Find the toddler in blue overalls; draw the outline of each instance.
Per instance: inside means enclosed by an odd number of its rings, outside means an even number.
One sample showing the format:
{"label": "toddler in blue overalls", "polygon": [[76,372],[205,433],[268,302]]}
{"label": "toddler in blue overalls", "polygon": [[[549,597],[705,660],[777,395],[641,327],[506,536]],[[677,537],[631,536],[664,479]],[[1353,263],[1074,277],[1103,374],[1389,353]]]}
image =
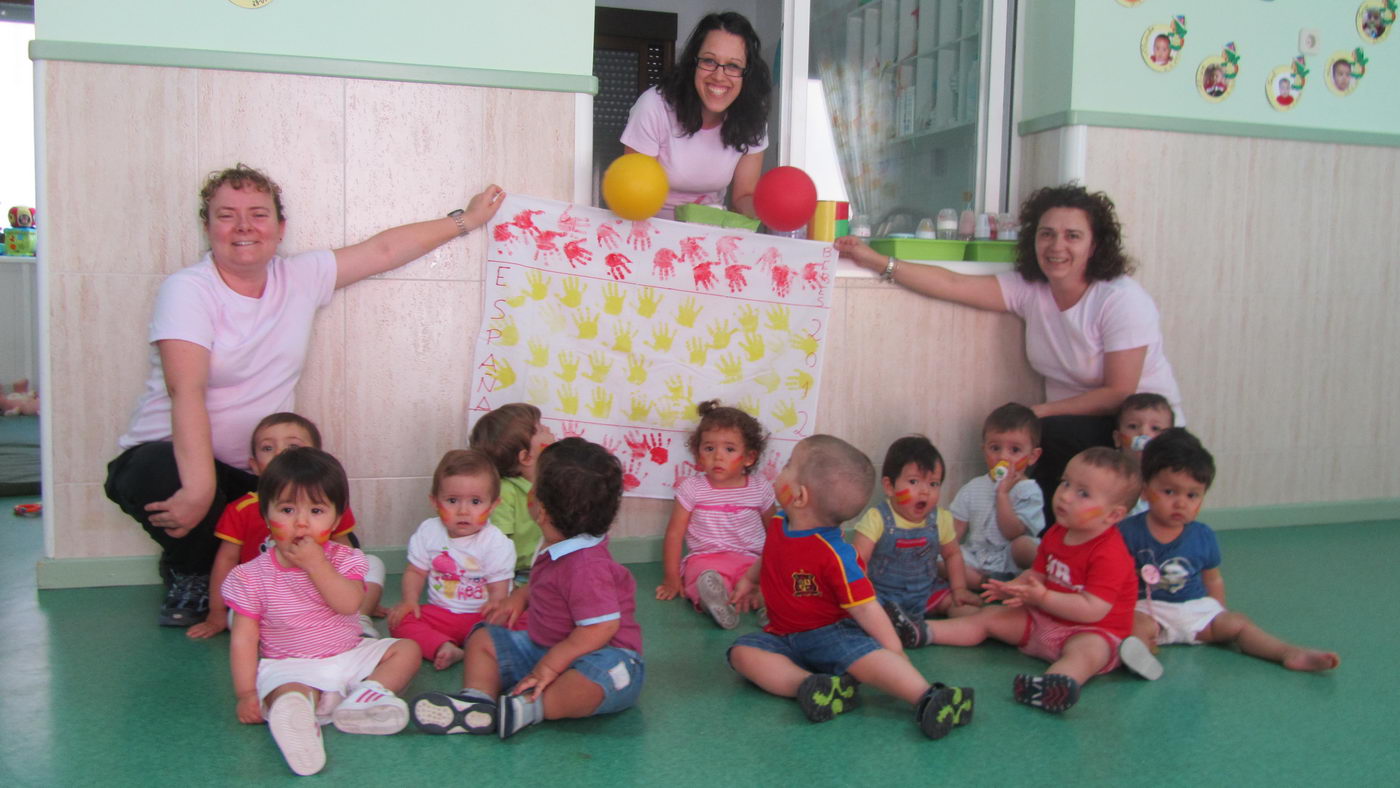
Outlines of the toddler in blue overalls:
{"label": "toddler in blue overalls", "polygon": [[[964,564],[950,513],[938,507],[945,467],[935,446],[924,436],[909,436],[896,440],[886,452],[881,479],[887,500],[868,510],[856,526],[853,542],[883,606],[898,606],[906,620],[921,621],[927,614],[960,615],[974,613],[982,600],[966,587]],[[944,574],[938,571],[937,556],[944,558]]]}

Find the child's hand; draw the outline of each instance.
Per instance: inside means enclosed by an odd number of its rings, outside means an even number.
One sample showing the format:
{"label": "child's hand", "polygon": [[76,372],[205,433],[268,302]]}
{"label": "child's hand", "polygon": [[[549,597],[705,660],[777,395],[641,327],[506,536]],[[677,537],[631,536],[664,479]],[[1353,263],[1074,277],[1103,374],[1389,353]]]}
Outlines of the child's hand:
{"label": "child's hand", "polygon": [[518,683],[509,691],[508,695],[520,695],[532,691],[528,699],[532,701],[538,699],[540,694],[560,675],[541,660],[535,664],[531,672]]}
{"label": "child's hand", "polygon": [[499,602],[488,602],[482,609],[483,620],[490,624],[508,627],[513,627],[520,616],[527,607],[528,597],[528,586],[522,586],[517,588],[505,599]]}
{"label": "child's hand", "polygon": [[983,592],[983,598],[990,600],[1002,600],[1008,607],[1039,606],[1043,601],[1048,590],[1041,580],[1033,574],[1027,574],[1012,581],[999,581],[989,578],[984,585],[987,590]]}
{"label": "child's hand", "polygon": [[294,538],[282,550],[283,554],[294,567],[309,571],[320,564],[327,562],[323,546],[310,537],[303,536]]}
{"label": "child's hand", "polygon": [[656,600],[670,600],[675,598],[683,592],[682,584],[678,579],[672,578],[666,578],[661,585],[657,587],[655,594]]}
{"label": "child's hand", "polygon": [[388,611],[387,622],[390,629],[396,627],[410,612],[413,616],[421,618],[421,611],[419,602],[416,600],[403,600]]}
{"label": "child's hand", "polygon": [[731,604],[735,605],[736,609],[742,613],[762,607],[763,601],[759,586],[755,583],[746,574],[737,581],[730,599]]}
{"label": "child's hand", "polygon": [[951,591],[952,601],[954,605],[982,606],[983,601],[977,594],[966,588],[956,588]]}
{"label": "child's hand", "polygon": [[264,721],[261,713],[259,700],[255,693],[238,696],[236,707],[236,714],[240,722],[247,724],[258,724]]}
{"label": "child's hand", "polygon": [[227,629],[227,609],[217,610],[211,609],[206,620],[189,628],[186,633],[188,638],[197,639],[203,639],[215,636]]}

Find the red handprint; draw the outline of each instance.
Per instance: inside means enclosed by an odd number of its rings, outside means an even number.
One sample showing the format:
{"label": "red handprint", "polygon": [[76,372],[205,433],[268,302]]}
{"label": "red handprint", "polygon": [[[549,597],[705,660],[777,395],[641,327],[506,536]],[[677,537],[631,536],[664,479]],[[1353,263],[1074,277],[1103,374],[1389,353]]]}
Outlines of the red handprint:
{"label": "red handprint", "polygon": [[780,297],[786,297],[790,289],[792,276],[794,272],[791,268],[780,264],[773,267],[771,272],[773,292]]}
{"label": "red handprint", "polygon": [[660,279],[665,280],[673,276],[675,272],[674,265],[678,258],[675,252],[668,248],[661,248],[655,255],[653,261],[654,272]]}
{"label": "red handprint", "polygon": [[712,289],[716,281],[716,277],[710,268],[716,264],[715,260],[695,265],[693,269],[693,275],[695,286],[700,289],[707,290]]}
{"label": "red handprint", "polygon": [[680,260],[687,262],[695,262],[703,259],[704,254],[700,242],[703,241],[703,237],[687,237],[680,240]]}
{"label": "red handprint", "polygon": [[606,435],[601,442],[601,445],[610,453],[621,458],[621,454],[622,444],[615,435]]}
{"label": "red handprint", "polygon": [[663,436],[659,431],[651,435],[644,438],[642,445],[648,449],[650,458],[653,463],[659,465],[663,465],[669,460],[669,453],[666,447],[671,443],[671,439]]}
{"label": "red handprint", "polygon": [[560,216],[558,220],[558,229],[567,233],[574,234],[583,234],[586,229],[590,226],[591,221],[586,218],[570,216],[570,212],[574,206],[570,204]]}
{"label": "red handprint", "polygon": [[591,261],[593,255],[591,251],[582,245],[582,240],[572,240],[565,244],[563,251],[566,258],[572,267],[585,265]]}
{"label": "red handprint", "polygon": [[584,437],[584,430],[578,421],[563,421],[561,424],[561,432],[565,438],[578,437]]}
{"label": "red handprint", "polygon": [[814,290],[819,290],[826,285],[829,278],[829,274],[824,263],[812,262],[804,265],[802,272],[802,277],[804,285]]}
{"label": "red handprint", "polygon": [[764,270],[769,270],[773,265],[781,262],[781,255],[776,247],[769,247],[757,261],[758,265]]}
{"label": "red handprint", "polygon": [[720,237],[716,244],[717,252],[721,262],[728,264],[732,264],[737,263],[738,259],[737,252],[737,246],[743,237],[733,236]]}
{"label": "red handprint", "polygon": [[624,491],[630,491],[636,489],[648,475],[642,468],[640,457],[635,457],[627,463],[626,471],[623,477],[623,485]]}
{"label": "red handprint", "polygon": [[732,293],[738,293],[748,285],[744,272],[750,270],[751,266],[736,264],[732,264],[725,267],[725,275],[729,288]]}
{"label": "red handprint", "polygon": [[543,214],[543,210],[534,210],[526,209],[517,214],[510,223],[532,235],[536,235],[541,231],[533,222],[533,216]]}
{"label": "red handprint", "polygon": [[769,459],[764,465],[761,471],[763,478],[771,483],[777,477],[781,470],[778,464],[778,459],[776,455],[770,455]]}
{"label": "red handprint", "polygon": [[633,248],[640,251],[645,250],[650,248],[652,242],[650,236],[661,231],[653,229],[649,221],[643,220],[633,222],[631,231],[629,235],[628,242]]}
{"label": "red handprint", "polygon": [[624,441],[630,450],[632,459],[640,459],[646,456],[650,447],[646,442],[646,437],[644,433],[634,431],[624,436]]}
{"label": "red handprint", "polygon": [[602,223],[598,229],[595,236],[598,244],[603,248],[612,249],[617,249],[619,242],[619,235],[613,225],[614,223]]}
{"label": "red handprint", "polygon": [[499,223],[493,229],[493,237],[495,241],[503,243],[509,243],[515,241],[516,237],[512,229],[513,225],[509,223]]}
{"label": "red handprint", "polygon": [[557,238],[562,238],[566,234],[555,231],[537,231],[535,237],[536,251],[534,257],[535,260],[539,260],[542,254],[547,257],[555,255],[559,253],[559,248],[555,242]]}
{"label": "red handprint", "polygon": [[683,460],[675,465],[673,469],[674,476],[673,487],[679,487],[682,481],[691,476],[697,475],[700,471],[697,465],[687,460]]}
{"label": "red handprint", "polygon": [[625,279],[627,274],[631,274],[630,264],[631,260],[622,254],[615,253],[606,255],[605,262],[608,267],[608,273],[614,279],[619,281]]}

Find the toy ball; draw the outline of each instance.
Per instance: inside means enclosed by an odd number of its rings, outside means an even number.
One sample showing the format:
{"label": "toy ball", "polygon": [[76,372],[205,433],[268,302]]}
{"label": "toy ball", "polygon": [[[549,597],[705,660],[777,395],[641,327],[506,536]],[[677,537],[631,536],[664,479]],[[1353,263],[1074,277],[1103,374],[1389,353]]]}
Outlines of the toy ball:
{"label": "toy ball", "polygon": [[638,153],[629,153],[619,157],[607,168],[602,179],[602,196],[609,208],[621,218],[636,221],[647,219],[655,215],[663,206],[669,191],[668,179],[662,167],[654,157]]}
{"label": "toy ball", "polygon": [[9,222],[12,227],[20,228],[31,227],[35,226],[36,211],[31,207],[15,206],[10,208],[8,215]]}
{"label": "toy ball", "polygon": [[754,207],[759,219],[770,229],[782,232],[795,230],[809,222],[816,210],[817,192],[814,182],[803,170],[790,166],[781,166],[767,172],[758,181],[754,195]]}

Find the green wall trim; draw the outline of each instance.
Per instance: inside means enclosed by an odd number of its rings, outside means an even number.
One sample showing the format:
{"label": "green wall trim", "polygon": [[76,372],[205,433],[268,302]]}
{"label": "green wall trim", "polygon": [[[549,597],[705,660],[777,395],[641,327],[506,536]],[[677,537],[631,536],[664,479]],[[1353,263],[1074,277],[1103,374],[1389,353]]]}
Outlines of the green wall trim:
{"label": "green wall trim", "polygon": [[405,64],[312,57],[59,41],[30,41],[29,54],[31,59],[187,68],[211,69],[381,80],[559,92],[597,94],[598,84],[596,76]]}
{"label": "green wall trim", "polygon": [[[1205,510],[1200,519],[1216,530],[1348,523],[1394,520],[1400,523],[1400,499],[1390,498],[1324,503],[1303,503]],[[39,589],[55,589],[158,584],[157,557],[151,555],[92,558],[42,559],[37,566],[37,584]],[[662,555],[663,535],[613,538],[609,543],[613,555],[621,563],[628,564],[660,562]],[[365,551],[380,557],[385,563],[390,576],[400,575],[406,563],[406,547],[376,547]]]}
{"label": "green wall trim", "polygon": [[1187,118],[1104,112],[1066,110],[1021,121],[1017,128],[1021,137],[1058,128],[1077,125],[1134,129],[1313,142],[1400,147],[1400,133],[1392,134],[1239,122],[1215,121]]}

